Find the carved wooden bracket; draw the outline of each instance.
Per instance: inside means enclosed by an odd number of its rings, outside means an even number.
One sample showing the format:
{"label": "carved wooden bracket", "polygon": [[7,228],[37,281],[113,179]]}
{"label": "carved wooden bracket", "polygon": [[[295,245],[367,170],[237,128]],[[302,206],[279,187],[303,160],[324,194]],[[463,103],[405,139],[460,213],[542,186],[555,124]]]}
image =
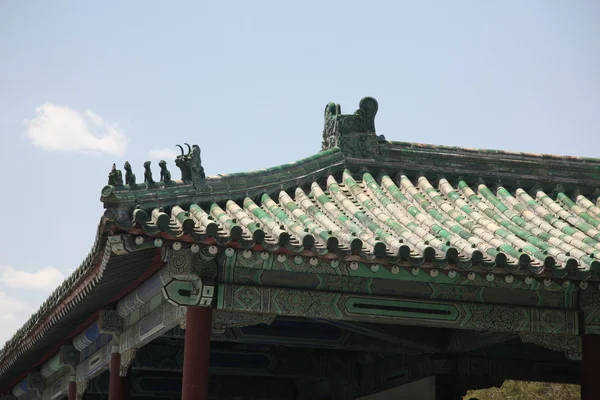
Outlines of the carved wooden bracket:
{"label": "carved wooden bracket", "polygon": [[82,380],[84,381],[77,382],[76,385],[76,399],[78,400],[82,400],[85,393],[87,389],[88,385],[88,380]]}
{"label": "carved wooden bracket", "polygon": [[119,375],[122,376],[127,376],[131,363],[133,362],[135,358],[137,353],[137,349],[133,348],[127,350],[121,354],[120,367]]}
{"label": "carved wooden bracket", "polygon": [[564,352],[569,359],[573,360],[577,360],[581,359],[582,351],[582,345],[581,336],[571,335],[560,335],[537,333],[531,333],[523,332],[519,334],[524,343],[530,343],[556,351]]}

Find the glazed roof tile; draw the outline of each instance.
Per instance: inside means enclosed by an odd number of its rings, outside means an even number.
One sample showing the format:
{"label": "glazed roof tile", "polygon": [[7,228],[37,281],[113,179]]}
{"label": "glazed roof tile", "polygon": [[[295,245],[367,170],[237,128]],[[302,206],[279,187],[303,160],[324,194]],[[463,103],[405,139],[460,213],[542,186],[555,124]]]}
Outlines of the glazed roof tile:
{"label": "glazed roof tile", "polygon": [[532,195],[519,187],[512,193],[502,186],[492,189],[482,183],[472,187],[462,180],[452,184],[444,177],[433,183],[424,176],[411,179],[402,173],[393,178],[385,174],[378,178],[369,173],[354,174],[345,169],[338,178],[329,174],[322,185],[317,182],[252,198],[229,199],[222,204],[215,202],[197,203],[133,211],[134,219],[115,221],[120,228],[132,231],[137,229],[151,235],[164,233],[173,238],[187,238],[200,242],[213,239],[223,245],[235,242],[244,247],[261,246],[270,251],[311,251],[322,255],[332,253],[343,257],[355,254],[367,259],[386,258],[393,262],[408,261],[416,266],[428,260],[439,266],[454,263],[463,268],[479,265],[487,269],[502,267],[512,272],[522,269],[538,274],[548,268],[561,278],[570,273],[587,279],[593,271],[600,270],[600,208],[581,194],[573,201],[560,191],[552,198],[541,190],[533,190]]}
{"label": "glazed roof tile", "polygon": [[600,267],[600,208],[597,202],[600,185],[600,159],[472,149],[388,141],[375,133],[374,118],[379,106],[373,98],[364,98],[355,114],[343,115],[339,105],[331,103],[326,106],[322,152],[305,159],[266,170],[191,179],[181,166],[196,156],[196,163],[200,164],[199,151],[179,156],[175,162],[187,179],[126,185],[116,181],[101,191],[107,217],[122,230],[149,235],[162,235],[172,239],[249,247],[258,246],[270,251],[312,252],[323,255],[332,254],[340,257],[359,256],[366,260],[387,259],[391,262],[409,262],[416,266],[426,261],[442,267],[452,263],[466,269],[476,265],[488,269],[495,267],[538,274],[548,270],[558,277],[569,276],[588,280]]}

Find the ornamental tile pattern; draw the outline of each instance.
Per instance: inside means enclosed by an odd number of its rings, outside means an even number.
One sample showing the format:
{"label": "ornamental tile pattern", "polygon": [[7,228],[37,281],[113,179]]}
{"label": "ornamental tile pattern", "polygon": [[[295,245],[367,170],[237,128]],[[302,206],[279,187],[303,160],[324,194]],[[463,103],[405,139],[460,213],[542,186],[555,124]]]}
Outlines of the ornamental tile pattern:
{"label": "ornamental tile pattern", "polygon": [[261,298],[260,293],[258,288],[253,287],[249,286],[245,286],[240,292],[236,293],[235,297],[238,304],[244,307],[249,311],[254,311],[258,306],[259,308]]}
{"label": "ornamental tile pattern", "polygon": [[[530,193],[519,188],[511,192],[501,186],[491,188],[482,183],[473,187],[461,180],[453,183],[442,177],[434,183],[422,176],[411,179],[402,173],[394,177],[384,174],[377,178],[368,172],[356,177],[347,169],[339,176],[329,175],[323,184],[316,182],[272,195],[264,194],[258,199],[246,197],[236,201],[230,199],[223,204],[211,203],[172,207],[169,214],[158,208],[146,210],[147,219],[137,218],[129,229],[139,227],[150,232],[166,232],[176,238],[188,234],[206,234],[221,242],[240,241],[250,246],[261,245],[272,252],[281,249],[293,251],[309,250],[321,255],[335,253],[341,256],[357,254],[366,259],[384,258],[411,261],[415,266],[427,261],[442,266],[453,263],[464,269],[477,265],[490,269],[497,266],[513,272],[523,268],[536,275],[548,268],[561,278],[571,273],[585,278],[593,271],[600,270],[600,209],[582,194],[572,200],[560,191],[552,197],[540,189]],[[275,262],[274,268],[293,269],[294,258],[283,257]],[[254,264],[260,260],[247,260]]]}

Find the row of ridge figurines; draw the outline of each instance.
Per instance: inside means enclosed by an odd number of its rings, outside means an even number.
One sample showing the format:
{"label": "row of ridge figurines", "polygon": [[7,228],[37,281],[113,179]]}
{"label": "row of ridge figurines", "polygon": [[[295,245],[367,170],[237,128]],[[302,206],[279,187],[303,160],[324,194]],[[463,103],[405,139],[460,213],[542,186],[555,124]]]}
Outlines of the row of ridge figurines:
{"label": "row of ridge figurines", "polygon": [[[198,145],[191,146],[184,142],[188,149],[187,155],[185,154],[183,146],[177,145],[181,150],[181,155],[177,156],[175,160],[175,164],[181,171],[181,180],[186,181],[196,181],[206,179],[204,169],[201,164],[201,151]],[[112,164],[112,169],[108,177],[108,184],[114,186],[123,186],[123,181],[122,172],[116,168],[116,164]],[[172,182],[171,173],[167,168],[167,164],[165,160],[160,160],[158,164],[160,168],[160,181],[166,183]],[[136,176],[132,171],[130,163],[127,160],[124,165],[125,173],[125,184],[132,186],[136,184]],[[151,166],[151,161],[144,162],[144,182],[150,184],[155,183],[152,175]]]}

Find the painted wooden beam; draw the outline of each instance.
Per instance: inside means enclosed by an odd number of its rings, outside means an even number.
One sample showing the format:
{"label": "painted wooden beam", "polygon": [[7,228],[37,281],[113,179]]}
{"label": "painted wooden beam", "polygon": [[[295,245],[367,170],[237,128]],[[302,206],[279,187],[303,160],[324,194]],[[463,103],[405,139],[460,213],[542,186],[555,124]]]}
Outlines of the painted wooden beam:
{"label": "painted wooden beam", "polygon": [[80,354],[77,350],[74,345],[64,345],[57,354],[45,363],[41,367],[40,371],[43,377],[47,378],[60,369],[64,366],[76,366],[79,361]]}
{"label": "painted wooden beam", "polygon": [[90,326],[80,333],[73,338],[73,344],[76,350],[82,351],[100,337],[101,333],[97,321],[96,321],[90,325]]}
{"label": "painted wooden beam", "polygon": [[12,394],[16,397],[20,397],[31,391],[40,391],[44,389],[44,378],[40,371],[34,371],[12,388]]}
{"label": "painted wooden beam", "polygon": [[218,288],[217,308],[223,310],[246,312],[275,313],[279,315],[301,317],[309,315],[317,318],[352,321],[386,323],[463,329],[486,330],[496,332],[543,332],[559,334],[579,334],[579,315],[577,311],[551,308],[531,308],[503,305],[477,303],[417,300],[404,298],[317,291],[310,291],[241,285],[220,284]]}
{"label": "painted wooden beam", "polygon": [[48,385],[47,386],[42,393],[42,400],[57,400],[62,398],[68,395],[69,387],[71,382],[75,380],[75,376],[71,372],[67,371],[63,376]]}

